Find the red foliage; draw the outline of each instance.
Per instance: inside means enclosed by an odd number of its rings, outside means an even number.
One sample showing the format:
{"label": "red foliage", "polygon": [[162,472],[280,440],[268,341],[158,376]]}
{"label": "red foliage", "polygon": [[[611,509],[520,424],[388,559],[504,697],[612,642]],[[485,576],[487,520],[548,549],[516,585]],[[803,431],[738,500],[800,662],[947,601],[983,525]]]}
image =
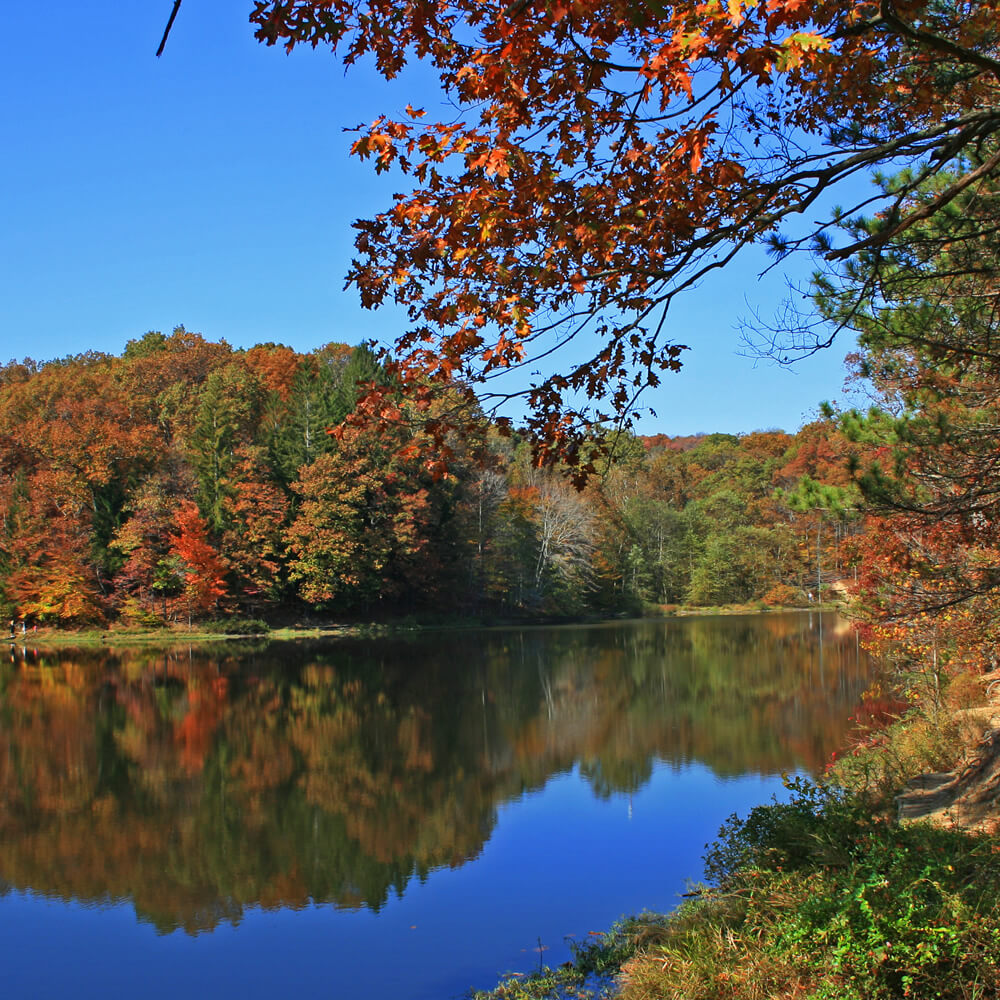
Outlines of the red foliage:
{"label": "red foliage", "polygon": [[179,506],[174,516],[176,530],[170,551],[182,561],[184,577],[183,605],[189,614],[206,612],[214,609],[227,593],[225,578],[227,563],[209,542],[206,522],[192,501],[184,501]]}

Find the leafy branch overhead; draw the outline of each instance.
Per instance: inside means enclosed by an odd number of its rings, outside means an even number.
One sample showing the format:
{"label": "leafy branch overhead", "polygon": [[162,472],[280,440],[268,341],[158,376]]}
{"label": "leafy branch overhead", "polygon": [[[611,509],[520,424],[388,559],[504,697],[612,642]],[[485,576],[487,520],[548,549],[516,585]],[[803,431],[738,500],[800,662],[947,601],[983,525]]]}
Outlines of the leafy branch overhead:
{"label": "leafy branch overhead", "polygon": [[[728,263],[747,244],[767,244],[778,257],[806,249],[835,262],[885,246],[999,173],[1000,154],[986,149],[1000,122],[999,2],[740,0],[640,4],[633,0],[553,0],[515,3],[460,0],[255,0],[250,20],[266,44],[329,46],[348,65],[370,57],[385,78],[394,78],[415,58],[434,66],[448,110],[440,119],[411,104],[400,118],[384,116],[356,130],[353,153],[409,179],[410,189],[373,218],[357,221],[357,253],[348,277],[369,308],[390,300],[406,308],[412,325],[397,341],[394,373],[419,400],[456,381],[493,407],[525,394],[539,459],[581,462],[582,427],[600,415],[627,421],[640,393],[679,367],[691,331],[672,328],[669,309],[676,295]],[[827,208],[827,193],[880,167],[910,168],[897,182],[839,210]],[[871,232],[837,245],[840,221],[864,207],[878,220]],[[955,174],[933,199],[908,209],[912,193],[945,170]],[[501,377],[514,369],[530,387],[520,393]]]}

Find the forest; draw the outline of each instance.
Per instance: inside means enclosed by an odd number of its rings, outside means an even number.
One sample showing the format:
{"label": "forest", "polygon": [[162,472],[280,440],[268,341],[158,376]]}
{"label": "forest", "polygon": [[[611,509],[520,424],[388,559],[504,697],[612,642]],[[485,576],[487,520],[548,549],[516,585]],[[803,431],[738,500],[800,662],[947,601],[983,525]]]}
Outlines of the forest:
{"label": "forest", "polygon": [[18,621],[65,626],[117,623],[145,626],[238,616],[285,620],[440,612],[533,617],[654,611],[681,604],[804,606],[853,572],[841,559],[838,543],[858,529],[858,519],[845,500],[834,508],[814,484],[851,490],[846,457],[852,447],[833,420],[821,419],[790,435],[779,430],[673,438],[606,433],[603,453],[594,445],[596,474],[578,490],[563,467],[539,468],[518,433],[503,434],[481,413],[465,411],[463,432],[435,442],[420,411],[397,393],[394,434],[350,422],[359,394],[387,378],[371,348],[332,343],[304,355],[276,343],[238,350],[178,327],[168,336],[154,331],[128,343],[121,356],[88,353],[45,363],[11,362],[0,369],[0,614]]}

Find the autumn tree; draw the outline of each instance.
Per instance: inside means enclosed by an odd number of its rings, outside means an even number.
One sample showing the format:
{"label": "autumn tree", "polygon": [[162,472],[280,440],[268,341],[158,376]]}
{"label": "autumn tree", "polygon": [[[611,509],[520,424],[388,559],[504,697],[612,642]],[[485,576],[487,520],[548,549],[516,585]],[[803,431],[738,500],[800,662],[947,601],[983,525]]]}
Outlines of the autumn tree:
{"label": "autumn tree", "polygon": [[247,366],[254,374],[266,392],[274,394],[286,401],[290,394],[293,379],[301,364],[302,356],[287,346],[273,343],[263,343],[254,346],[246,351],[244,357]]}
{"label": "autumn tree", "polygon": [[177,485],[158,477],[151,476],[136,489],[127,501],[124,521],[115,534],[110,547],[119,554],[120,565],[113,578],[116,594],[116,603],[126,619],[140,620],[164,604],[166,597],[178,594],[183,584],[178,569],[171,560],[171,548],[175,509],[178,502]]}
{"label": "autumn tree", "polygon": [[235,591],[246,605],[254,609],[277,602],[283,595],[286,585],[286,555],[283,533],[287,525],[290,506],[289,499],[284,490],[262,475],[267,466],[261,449],[246,449],[237,454],[237,461],[224,504],[224,517],[227,528],[222,538],[222,551],[230,566],[235,585]]}
{"label": "autumn tree", "polygon": [[[329,46],[348,66],[367,57],[390,80],[415,56],[433,66],[450,113],[435,121],[419,106],[359,128],[353,153],[410,178],[414,187],[374,218],[357,222],[357,256],[348,277],[368,307],[392,300],[407,310],[413,326],[398,338],[392,370],[420,395],[457,379],[496,404],[507,398],[504,371],[539,372],[525,391],[540,457],[581,461],[582,429],[596,409],[626,418],[642,389],[658,384],[662,371],[678,369],[688,334],[669,323],[673,298],[752,244],[767,244],[779,257],[804,248],[836,262],[885,245],[920,219],[944,211],[959,192],[975,192],[1000,170],[1000,153],[969,157],[1000,124],[999,0],[776,0],[642,4],[629,0],[558,0],[552,3],[458,0],[399,5],[393,0],[255,0],[251,21],[266,44]],[[831,191],[844,187],[844,197],[882,205],[878,229],[834,245],[837,224],[852,208],[824,209]],[[850,184],[880,166],[906,163],[912,169],[870,199]],[[955,177],[915,211],[909,207],[911,193],[951,169]],[[557,352],[560,345],[586,331],[599,345],[595,354]],[[538,363],[555,351],[556,363],[542,370]]]}
{"label": "autumn tree", "polygon": [[192,501],[183,501],[178,507],[174,515],[175,528],[170,553],[176,558],[183,580],[181,603],[190,621],[192,616],[209,612],[216,608],[227,592],[225,581],[226,562],[219,554],[208,538],[208,525]]}
{"label": "autumn tree", "polygon": [[313,604],[349,606],[405,596],[426,600],[435,589],[440,551],[430,544],[450,514],[447,499],[451,478],[435,478],[417,448],[407,451],[405,441],[348,430],[336,443],[336,447],[302,469],[294,488],[300,499],[296,515],[285,535],[290,554],[289,572],[303,599]]}
{"label": "autumn tree", "polygon": [[27,480],[16,479],[0,492],[0,505],[3,511],[3,531],[0,537],[0,557],[5,572],[0,589],[7,612],[47,623],[76,624],[100,620],[103,614],[100,572],[93,559],[91,548],[91,522],[87,496],[68,474],[44,470]]}
{"label": "autumn tree", "polygon": [[183,443],[197,411],[199,389],[210,374],[231,360],[233,351],[225,341],[211,342],[200,334],[188,331],[181,324],[168,336],[153,330],[139,339],[128,342],[123,353],[123,363],[115,367],[114,378],[126,396],[148,421],[156,426],[161,441],[167,444]]}

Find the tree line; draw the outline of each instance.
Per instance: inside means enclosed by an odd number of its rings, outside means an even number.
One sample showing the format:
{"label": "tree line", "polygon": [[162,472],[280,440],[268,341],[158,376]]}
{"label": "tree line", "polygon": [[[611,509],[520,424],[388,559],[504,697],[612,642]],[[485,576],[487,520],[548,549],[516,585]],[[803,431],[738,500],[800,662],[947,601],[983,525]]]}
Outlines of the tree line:
{"label": "tree line", "polygon": [[12,362],[0,368],[0,613],[16,620],[75,625],[115,622],[146,625],[238,614],[263,617],[311,614],[370,616],[450,609],[469,614],[557,615],[640,611],[646,605],[733,603],[806,604],[827,584],[849,573],[837,556],[837,539],[852,530],[851,514],[796,504],[793,492],[803,478],[846,486],[845,437],[831,420],[814,421],[793,435],[778,431],[671,438],[611,434],[606,454],[594,453],[599,472],[579,491],[560,468],[539,468],[526,441],[501,433],[479,412],[464,414],[464,432],[438,442],[425,428],[434,417],[395,392],[392,430],[350,423],[358,398],[375,384],[392,385],[369,347],[332,343],[305,354],[274,343],[241,351],[178,327],[171,335],[153,332],[129,342],[120,356],[91,352],[46,363]]}

